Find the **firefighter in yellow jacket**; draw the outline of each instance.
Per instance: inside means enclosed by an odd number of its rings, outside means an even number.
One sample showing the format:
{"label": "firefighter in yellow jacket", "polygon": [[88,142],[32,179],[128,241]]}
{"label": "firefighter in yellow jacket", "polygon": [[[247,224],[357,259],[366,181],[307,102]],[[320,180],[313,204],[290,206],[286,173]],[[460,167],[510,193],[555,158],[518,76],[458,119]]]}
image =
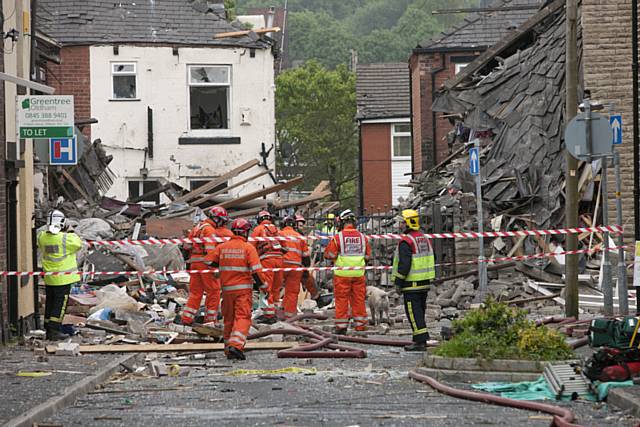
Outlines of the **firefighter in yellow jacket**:
{"label": "firefighter in yellow jacket", "polygon": [[393,277],[396,287],[403,296],[406,314],[412,326],[413,344],[404,347],[406,351],[425,351],[429,336],[426,326],[425,318],[427,294],[431,283],[435,277],[435,261],[431,241],[420,231],[419,216],[415,210],[403,210],[402,215],[404,226],[402,238],[398,245],[393,262]]}
{"label": "firefighter in yellow jacket", "polygon": [[[66,219],[64,214],[56,209],[47,214],[47,230],[39,233],[37,239],[37,243],[44,272],[69,272],[78,271],[76,254],[82,247],[82,241],[79,236],[72,232],[67,232]],[[48,340],[61,340],[69,337],[61,331],[61,329],[71,288],[73,284],[80,281],[80,274],[69,274],[65,275],[53,275],[44,277],[46,296],[44,322]]]}

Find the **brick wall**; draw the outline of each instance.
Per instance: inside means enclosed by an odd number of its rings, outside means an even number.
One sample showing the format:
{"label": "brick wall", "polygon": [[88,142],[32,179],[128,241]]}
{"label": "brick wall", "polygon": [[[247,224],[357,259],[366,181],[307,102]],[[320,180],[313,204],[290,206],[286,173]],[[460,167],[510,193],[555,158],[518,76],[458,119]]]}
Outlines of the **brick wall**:
{"label": "brick wall", "polygon": [[[455,65],[454,58],[476,56],[479,52],[453,52],[445,54],[441,53],[415,54],[411,57],[410,61],[412,84],[412,99],[414,150],[414,171],[419,172],[430,169],[449,155],[449,150],[447,140],[447,134],[451,131],[452,127],[448,119],[442,117],[441,113],[436,113],[436,126],[435,143],[433,134],[432,95],[432,86],[433,72],[439,70],[435,75],[435,85],[436,93],[444,84],[447,80],[455,76]],[[435,158],[434,155],[434,143],[435,147]]]}
{"label": "brick wall", "polygon": [[[76,120],[83,119],[87,119],[91,117],[90,78],[90,51],[88,46],[73,46],[62,48],[60,52],[61,65],[49,62],[47,66],[47,84],[56,89],[56,94],[65,95],[74,95],[75,109],[75,116]],[[86,126],[83,130],[83,134],[90,138],[90,126]]]}
{"label": "brick wall", "polygon": [[[633,186],[632,107],[631,32],[631,0],[582,0],[583,52],[584,88],[591,90],[592,98],[605,103],[614,102],[618,113],[623,115],[623,145],[619,147],[621,162],[622,185],[623,223],[626,229],[625,236],[633,237]],[[609,178],[609,187],[610,223],[615,221],[614,187],[615,183],[612,169]]]}
{"label": "brick wall", "polygon": [[361,127],[362,149],[363,199],[363,208],[384,211],[392,206],[391,147],[390,137],[391,133],[390,124],[372,124],[362,123]]}

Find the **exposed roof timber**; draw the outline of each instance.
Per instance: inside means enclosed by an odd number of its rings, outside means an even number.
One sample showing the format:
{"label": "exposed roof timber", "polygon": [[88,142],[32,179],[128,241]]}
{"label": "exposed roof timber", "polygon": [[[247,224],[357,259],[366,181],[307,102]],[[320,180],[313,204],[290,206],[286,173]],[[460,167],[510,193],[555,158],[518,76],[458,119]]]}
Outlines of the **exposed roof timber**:
{"label": "exposed roof timber", "polygon": [[432,15],[449,14],[467,13],[482,12],[489,12],[510,11],[529,10],[538,9],[540,5],[522,5],[518,6],[491,7],[483,8],[468,8],[446,9],[437,10],[431,11]]}
{"label": "exposed roof timber", "polygon": [[557,0],[542,9],[526,21],[514,32],[484,52],[474,61],[467,66],[453,78],[444,83],[445,88],[450,89],[458,85],[469,76],[480,70],[484,67],[497,56],[500,55],[515,42],[526,35],[538,24],[564,6],[566,2],[565,0]]}

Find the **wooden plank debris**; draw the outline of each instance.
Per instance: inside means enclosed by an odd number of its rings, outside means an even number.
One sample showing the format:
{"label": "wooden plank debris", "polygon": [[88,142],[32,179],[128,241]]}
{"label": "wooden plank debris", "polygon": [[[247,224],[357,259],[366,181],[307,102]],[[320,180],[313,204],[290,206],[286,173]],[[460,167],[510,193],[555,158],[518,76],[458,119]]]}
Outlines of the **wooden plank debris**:
{"label": "wooden plank debris", "polygon": [[243,164],[219,177],[212,180],[208,183],[180,197],[176,198],[175,203],[187,202],[196,198],[220,185],[224,184],[230,179],[259,164],[260,162],[254,159]]}
{"label": "wooden plank debris", "polygon": [[[129,345],[80,345],[80,353],[141,353],[158,352],[162,353],[177,352],[202,351],[220,351],[224,350],[224,343],[185,343],[181,344],[163,344]],[[287,349],[296,345],[296,342],[250,342],[246,344],[245,350],[274,350]]]}
{"label": "wooden plank debris", "polygon": [[257,179],[273,171],[269,169],[261,172],[246,179],[240,181],[229,186],[219,190],[213,193],[204,195],[204,196],[190,203],[191,206],[198,206],[208,201],[210,201],[214,198],[219,195],[227,192],[240,186]]}
{"label": "wooden plank debris", "polygon": [[260,198],[273,193],[290,188],[301,183],[303,181],[303,177],[299,176],[283,183],[277,184],[267,188],[253,192],[243,196],[221,203],[220,206],[227,208],[231,208],[239,205],[245,202]]}
{"label": "wooden plank debris", "polygon": [[280,27],[271,27],[269,28],[265,28],[246,30],[231,32],[219,33],[213,36],[214,39],[226,38],[235,37],[240,37],[248,35],[251,33],[260,34],[264,34],[271,33],[280,32]]}

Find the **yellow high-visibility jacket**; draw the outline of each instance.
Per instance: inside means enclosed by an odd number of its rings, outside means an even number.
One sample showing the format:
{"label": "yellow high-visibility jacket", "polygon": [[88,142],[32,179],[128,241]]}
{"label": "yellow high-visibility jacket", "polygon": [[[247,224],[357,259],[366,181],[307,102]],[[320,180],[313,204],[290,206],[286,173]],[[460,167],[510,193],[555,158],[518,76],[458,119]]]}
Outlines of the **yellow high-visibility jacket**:
{"label": "yellow high-visibility jacket", "polygon": [[[78,267],[76,258],[76,254],[82,247],[82,241],[80,237],[74,233],[61,232],[56,235],[47,231],[43,231],[38,234],[37,242],[40,253],[43,268],[45,272],[55,272],[78,271]],[[80,275],[76,274],[68,274],[70,275],[50,276],[45,276],[44,279],[45,284],[51,286],[62,286],[80,281]]]}

